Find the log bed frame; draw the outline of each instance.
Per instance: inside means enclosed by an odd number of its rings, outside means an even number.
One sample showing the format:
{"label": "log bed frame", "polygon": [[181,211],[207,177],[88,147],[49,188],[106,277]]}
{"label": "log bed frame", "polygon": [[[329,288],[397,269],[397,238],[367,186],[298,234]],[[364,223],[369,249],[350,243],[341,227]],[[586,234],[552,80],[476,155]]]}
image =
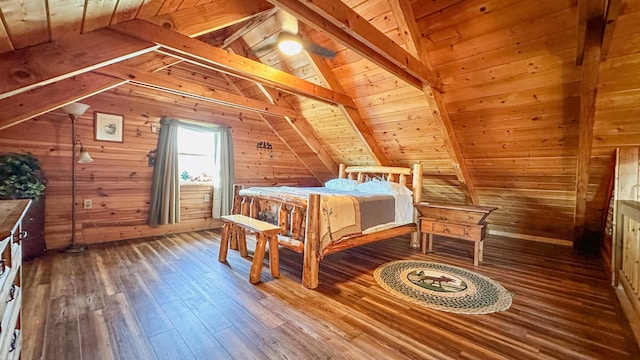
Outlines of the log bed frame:
{"label": "log bed frame", "polygon": [[[302,284],[306,287],[312,289],[318,286],[319,263],[323,256],[354,247],[385,239],[407,234],[412,234],[411,246],[418,247],[417,216],[414,208],[414,222],[409,224],[371,233],[347,237],[329,245],[325,249],[320,249],[320,194],[310,194],[308,200],[284,195],[241,196],[239,193],[242,187],[236,185],[234,192],[233,214],[241,214],[255,218],[265,220],[266,208],[277,209],[277,223],[283,230],[278,236],[279,245],[303,254],[303,265]],[[413,191],[413,203],[421,202],[422,164],[416,164],[411,168],[381,166],[346,166],[340,163],[339,178],[347,178],[363,182],[376,178],[399,183],[408,187]],[[412,186],[407,186],[407,176],[412,176]]]}

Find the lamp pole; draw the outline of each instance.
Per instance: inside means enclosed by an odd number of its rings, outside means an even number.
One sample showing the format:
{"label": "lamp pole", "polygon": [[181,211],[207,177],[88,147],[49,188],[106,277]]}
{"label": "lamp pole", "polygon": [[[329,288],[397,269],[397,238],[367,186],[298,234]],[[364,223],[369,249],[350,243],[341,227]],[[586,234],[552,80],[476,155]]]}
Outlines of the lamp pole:
{"label": "lamp pole", "polygon": [[60,252],[71,253],[79,253],[87,250],[87,246],[77,244],[75,240],[76,228],[76,143],[78,142],[76,136],[76,123],[80,115],[90,106],[78,103],[73,103],[63,107],[63,111],[68,114],[72,124],[72,170],[71,174],[72,178],[72,197],[71,220],[71,240],[69,246],[60,249]]}

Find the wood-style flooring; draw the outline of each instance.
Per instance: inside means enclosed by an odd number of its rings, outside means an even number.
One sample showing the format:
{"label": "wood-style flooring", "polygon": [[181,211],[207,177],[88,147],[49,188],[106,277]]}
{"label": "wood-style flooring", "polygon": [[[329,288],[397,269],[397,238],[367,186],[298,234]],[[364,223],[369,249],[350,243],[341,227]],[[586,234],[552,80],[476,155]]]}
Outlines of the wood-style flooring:
{"label": "wood-style flooring", "polygon": [[[491,359],[639,359],[640,353],[613,293],[605,278],[599,256],[584,256],[567,247],[491,236],[485,242],[485,263],[475,269],[472,264],[472,243],[438,238],[434,242],[435,253],[424,255],[408,246],[408,238],[391,239],[328,256],[320,264],[320,287],[310,291],[300,285],[301,255],[281,248],[281,279],[272,279],[265,265],[261,283],[252,286],[248,281],[250,261],[239,256],[237,251],[229,251],[228,264],[218,263],[219,231],[205,231],[92,246],[88,252],[81,254],[62,254],[53,251],[24,265],[23,359],[89,359],[136,359]],[[485,315],[462,315],[431,310],[393,297],[375,283],[372,273],[380,264],[397,259],[424,259],[474,270],[499,282],[514,295],[512,307],[507,311]]]}

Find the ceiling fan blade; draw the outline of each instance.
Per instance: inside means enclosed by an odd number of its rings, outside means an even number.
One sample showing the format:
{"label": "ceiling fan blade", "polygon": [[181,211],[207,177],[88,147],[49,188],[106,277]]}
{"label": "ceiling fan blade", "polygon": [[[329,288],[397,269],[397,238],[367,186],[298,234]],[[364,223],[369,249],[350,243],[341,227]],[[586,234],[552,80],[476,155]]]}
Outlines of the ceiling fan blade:
{"label": "ceiling fan blade", "polygon": [[258,54],[264,52],[269,52],[274,50],[278,47],[277,46],[276,44],[268,44],[260,46],[251,49],[251,50],[254,54]]}
{"label": "ceiling fan blade", "polygon": [[335,58],[336,54],[336,52],[309,41],[302,40],[303,42],[303,47],[308,51],[316,54],[322,57],[327,58],[331,58],[329,59]]}

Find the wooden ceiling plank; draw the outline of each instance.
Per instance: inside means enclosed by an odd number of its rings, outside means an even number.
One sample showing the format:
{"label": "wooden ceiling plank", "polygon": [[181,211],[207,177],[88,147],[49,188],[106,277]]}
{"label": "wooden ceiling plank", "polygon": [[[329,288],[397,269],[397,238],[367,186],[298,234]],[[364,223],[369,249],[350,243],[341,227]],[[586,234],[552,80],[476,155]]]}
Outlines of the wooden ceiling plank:
{"label": "wooden ceiling plank", "polygon": [[117,6],[118,0],[104,0],[100,1],[86,1],[84,17],[81,33],[86,34],[98,29],[108,26],[111,22],[111,20]]}
{"label": "wooden ceiling plank", "polygon": [[78,35],[81,33],[85,2],[60,1],[56,1],[48,0],[49,25],[51,33],[51,40],[55,40],[74,35]]}
{"label": "wooden ceiling plank", "polygon": [[7,31],[9,35],[14,48],[19,49],[37,44],[44,43],[50,40],[50,35],[48,31],[48,21],[46,5],[44,1],[5,0],[0,2],[0,12],[7,27]]}
{"label": "wooden ceiling plank", "polygon": [[589,10],[587,12],[588,16],[586,29],[583,41],[584,47],[582,61],[582,78],[580,94],[579,134],[576,173],[576,180],[574,222],[574,242],[581,242],[586,221],[587,201],[591,155],[592,149],[596,99],[599,77],[599,69],[601,58],[601,50],[604,27],[604,7],[601,0],[588,0],[586,4],[581,1],[580,5],[587,6]]}
{"label": "wooden ceiling plank", "polygon": [[224,0],[216,0],[211,2],[190,8],[186,8],[168,13],[147,18],[138,17],[154,24],[174,31],[190,37],[194,37],[229,26],[251,18],[273,9],[273,5],[263,0],[236,0],[232,1]]}
{"label": "wooden ceiling plank", "polygon": [[234,108],[246,110],[253,112],[264,113],[282,116],[288,116],[295,117],[300,116],[299,112],[292,109],[270,104],[260,101],[196,84],[183,81],[167,75],[156,74],[117,64],[96,69],[94,72],[119,78],[124,80],[128,80],[135,84],[143,85],[178,94],[216,103]]}
{"label": "wooden ceiling plank", "polygon": [[609,0],[605,22],[605,26],[602,43],[601,50],[601,57],[602,61],[606,60],[608,55],[608,51],[612,41],[616,23],[617,19],[621,12],[625,2],[624,0]]}
{"label": "wooden ceiling plank", "polygon": [[[360,114],[359,110],[349,108],[339,105],[341,111],[351,127],[356,133],[378,166],[379,165],[388,166],[390,163],[384,152],[380,147],[373,135]],[[314,54],[307,52],[309,63],[313,66],[316,73],[330,88],[344,94],[344,89],[335,75],[324,59]]]}
{"label": "wooden ceiling plank", "polygon": [[[431,86],[440,89],[439,77],[418,59],[396,43],[365,19],[360,16],[348,6],[339,0],[308,1],[288,0],[268,0],[273,4],[284,9],[311,26],[333,38],[371,61],[393,73],[417,88],[422,88],[422,83],[427,83]],[[418,82],[410,78],[416,78]]]}
{"label": "wooden ceiling plank", "polygon": [[[114,33],[108,30],[98,30],[91,33],[67,38],[12,52],[3,56],[0,60],[0,99],[6,98],[19,93],[25,91],[107,65],[137,56],[152,51],[158,47],[157,45]],[[101,51],[95,51],[95,44],[100,44]]]}
{"label": "wooden ceiling plank", "polygon": [[[442,93],[438,90],[425,84],[423,91],[432,111],[433,117],[437,125],[441,132],[444,144],[451,159],[456,177],[459,182],[467,202],[475,205],[479,204],[478,196],[474,186],[464,157],[452,123],[451,117],[445,103]],[[431,66],[427,51],[421,40],[420,34],[411,5],[410,0],[389,0],[394,15],[402,19],[398,22],[399,26],[407,26],[400,30],[407,33],[406,40],[412,42],[406,46],[417,55],[426,66]]]}
{"label": "wooden ceiling plank", "polygon": [[68,104],[94,95],[126,83],[126,81],[103,75],[90,73],[85,73],[50,84],[6,98],[0,100],[0,108],[3,109],[0,113],[0,131],[4,129]]}
{"label": "wooden ceiling plank", "polygon": [[15,49],[7,32],[4,22],[0,16],[0,54],[5,53],[11,51]]}
{"label": "wooden ceiling plank", "polygon": [[135,20],[124,23],[113,25],[110,30],[155,43],[166,49],[165,53],[175,56],[202,66],[210,67],[229,74],[279,88],[284,91],[316,99],[324,102],[341,104],[350,107],[355,107],[352,99],[345,95],[317,85],[266,65],[219,48],[211,46],[203,42],[140,20]]}
{"label": "wooden ceiling plank", "polygon": [[275,7],[272,9],[264,12],[254,17],[251,21],[244,25],[239,29],[225,39],[221,47],[224,49],[229,47],[232,43],[241,38],[246,34],[259,26],[267,20],[279,10]]}

